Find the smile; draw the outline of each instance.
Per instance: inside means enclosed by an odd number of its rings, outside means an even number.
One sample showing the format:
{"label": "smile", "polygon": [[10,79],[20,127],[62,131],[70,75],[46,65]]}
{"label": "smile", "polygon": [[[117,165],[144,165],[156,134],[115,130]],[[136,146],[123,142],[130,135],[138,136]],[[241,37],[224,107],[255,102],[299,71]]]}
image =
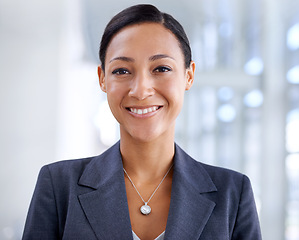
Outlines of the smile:
{"label": "smile", "polygon": [[136,114],[141,115],[148,114],[146,113],[151,113],[156,111],[161,107],[155,106],[151,107],[145,108],[140,109],[142,108],[128,108],[129,111]]}

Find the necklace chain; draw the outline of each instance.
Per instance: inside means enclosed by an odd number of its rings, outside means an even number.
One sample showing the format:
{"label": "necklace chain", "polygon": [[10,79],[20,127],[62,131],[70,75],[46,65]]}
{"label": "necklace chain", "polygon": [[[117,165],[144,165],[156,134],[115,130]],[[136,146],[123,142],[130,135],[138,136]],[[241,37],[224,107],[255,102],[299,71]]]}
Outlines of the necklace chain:
{"label": "necklace chain", "polygon": [[173,163],[168,170],[159,184],[153,192],[152,194],[148,200],[149,201],[145,201],[137,189],[131,178],[129,176],[126,170],[124,169],[126,168],[123,168],[124,172],[128,178],[134,188],[140,197],[142,201],[143,201],[145,205],[147,205],[154,195],[160,186],[163,182],[166,177],[170,171],[173,165]]}

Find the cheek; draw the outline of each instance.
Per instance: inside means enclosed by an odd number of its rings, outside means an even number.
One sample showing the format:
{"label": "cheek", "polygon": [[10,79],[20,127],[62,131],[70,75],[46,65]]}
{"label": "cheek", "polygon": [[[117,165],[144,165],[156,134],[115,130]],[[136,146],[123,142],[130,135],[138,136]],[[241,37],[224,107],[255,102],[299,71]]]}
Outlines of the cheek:
{"label": "cheek", "polygon": [[120,86],[120,85],[113,82],[109,82],[106,86],[107,97],[108,103],[113,114],[114,115],[118,113],[114,110],[118,109],[121,104],[122,99],[124,95],[125,88]]}
{"label": "cheek", "polygon": [[164,88],[167,95],[169,99],[170,100],[174,101],[177,104],[181,105],[183,101],[185,90],[185,84],[182,78],[178,79],[172,79],[169,81],[165,82]]}
{"label": "cheek", "polygon": [[109,96],[111,96],[111,98],[115,98],[116,99],[120,98],[125,94],[127,87],[127,86],[126,82],[123,82],[117,81],[113,79],[109,79],[106,84],[107,94]]}

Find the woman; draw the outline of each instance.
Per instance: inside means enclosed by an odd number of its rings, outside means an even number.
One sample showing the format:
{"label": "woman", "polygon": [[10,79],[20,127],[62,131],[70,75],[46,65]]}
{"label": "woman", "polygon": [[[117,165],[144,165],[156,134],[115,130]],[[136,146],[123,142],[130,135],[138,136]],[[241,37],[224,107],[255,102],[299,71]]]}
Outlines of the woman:
{"label": "woman", "polygon": [[175,122],[183,104],[184,92],[193,85],[195,65],[191,58],[191,53],[188,39],[181,25],[169,15],[161,12],[152,5],[137,5],[121,11],[108,23],[102,38],[100,50],[101,66],[98,67],[99,80],[101,89],[106,92],[110,109],[120,125],[120,141],[100,156],[72,161],[64,161],[44,166],[41,170],[28,214],[23,239],[162,239],[181,240],[204,239],[208,240],[227,239],[261,239],[258,219],[250,183],[246,176],[232,171],[205,165],[194,160],[174,143]]}

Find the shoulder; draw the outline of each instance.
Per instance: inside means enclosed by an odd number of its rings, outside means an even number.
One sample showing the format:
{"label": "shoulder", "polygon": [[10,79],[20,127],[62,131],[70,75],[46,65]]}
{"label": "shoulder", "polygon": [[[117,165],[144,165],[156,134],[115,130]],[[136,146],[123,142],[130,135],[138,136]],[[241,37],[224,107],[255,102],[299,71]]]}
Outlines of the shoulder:
{"label": "shoulder", "polygon": [[206,171],[211,179],[215,185],[218,191],[222,192],[225,191],[234,191],[241,192],[247,188],[249,187],[251,190],[251,184],[249,178],[244,174],[233,170],[220,167],[213,166],[199,162],[198,164],[200,164],[202,168]]}
{"label": "shoulder", "polygon": [[180,168],[183,168],[185,173],[182,173],[189,179],[197,182],[196,185],[200,182],[210,183],[212,182],[215,186],[218,192],[224,190],[226,191],[233,190],[241,191],[243,187],[243,184],[250,184],[249,178],[245,175],[239,172],[230,169],[209,165],[202,162],[196,160],[190,156],[180,148],[176,145],[176,153],[178,156],[180,164]]}
{"label": "shoulder", "polygon": [[109,160],[114,157],[115,152],[117,152],[119,148],[117,143],[99,155],[95,156],[77,159],[65,160],[60,161],[49,164],[42,167],[41,172],[41,173],[45,172],[49,172],[49,173],[53,179],[76,178],[80,177],[87,168],[91,169],[97,167],[97,168],[103,164],[105,160]]}
{"label": "shoulder", "polygon": [[91,161],[97,157],[89,157],[87,158],[76,159],[68,160],[64,160],[56,162],[46,165],[42,167],[41,171],[46,171],[46,170],[50,171],[51,174],[62,175],[68,175],[72,173],[76,173],[79,174],[83,172],[86,167]]}
{"label": "shoulder", "polygon": [[201,162],[197,162],[209,175],[214,181],[219,182],[226,181],[224,182],[238,181],[244,179],[242,178],[247,178],[247,176],[240,172],[226,168],[215,166],[207,164]]}
{"label": "shoulder", "polygon": [[53,188],[53,191],[62,191],[66,196],[70,188],[76,187],[77,184],[82,174],[86,168],[96,157],[91,157],[87,158],[78,159],[70,160],[65,160],[56,162],[43,166],[40,171],[39,174],[36,187],[37,189],[41,190],[41,188]]}

